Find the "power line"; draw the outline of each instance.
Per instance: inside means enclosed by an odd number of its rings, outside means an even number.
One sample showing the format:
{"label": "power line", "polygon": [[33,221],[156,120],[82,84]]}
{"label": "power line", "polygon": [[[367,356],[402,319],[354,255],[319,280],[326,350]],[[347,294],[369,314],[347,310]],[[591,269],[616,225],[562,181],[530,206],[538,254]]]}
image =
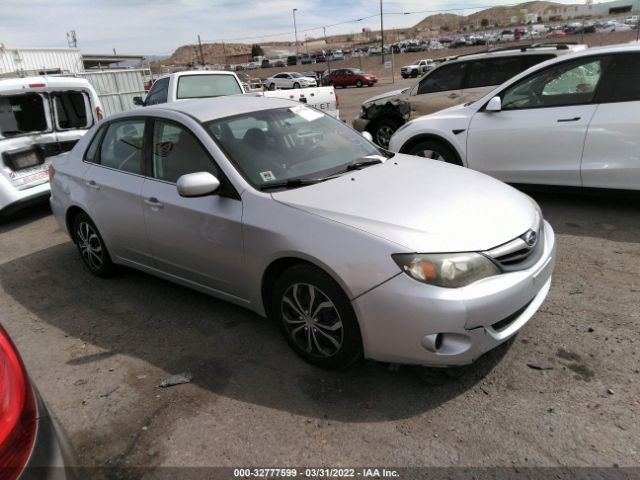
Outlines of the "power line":
{"label": "power line", "polygon": [[[466,10],[481,10],[498,7],[511,7],[521,5],[518,3],[508,3],[510,4],[490,5],[475,5],[463,7],[428,10],[419,10],[407,12],[384,12],[384,15],[402,15],[425,14],[432,14],[452,12],[458,12]],[[234,42],[270,38],[281,37],[289,35],[295,35],[295,31],[282,31],[275,33],[258,35],[242,37],[228,38],[212,40],[203,40],[207,43]],[[320,25],[303,29],[298,29],[297,32],[300,33],[310,32],[348,24],[355,23],[374,18],[381,17],[380,13],[370,15],[327,25]]]}

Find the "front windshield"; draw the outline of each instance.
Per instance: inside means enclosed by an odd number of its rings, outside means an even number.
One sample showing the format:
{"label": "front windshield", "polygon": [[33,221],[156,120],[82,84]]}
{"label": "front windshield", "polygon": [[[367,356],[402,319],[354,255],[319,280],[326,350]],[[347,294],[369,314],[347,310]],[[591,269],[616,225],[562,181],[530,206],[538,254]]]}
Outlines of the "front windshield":
{"label": "front windshield", "polygon": [[297,72],[293,72],[292,74],[291,72],[291,76],[295,78],[299,78],[305,76]]}
{"label": "front windshield", "polygon": [[352,73],[355,75],[365,74],[364,73],[362,70],[358,69],[352,69]]}
{"label": "front windshield", "polygon": [[350,164],[365,156],[382,154],[382,151],[355,131],[329,116],[315,109],[302,105],[292,107],[252,112],[205,123],[205,128],[223,150],[241,174],[254,186],[259,188],[270,183],[279,183],[294,179],[320,179],[344,170]]}

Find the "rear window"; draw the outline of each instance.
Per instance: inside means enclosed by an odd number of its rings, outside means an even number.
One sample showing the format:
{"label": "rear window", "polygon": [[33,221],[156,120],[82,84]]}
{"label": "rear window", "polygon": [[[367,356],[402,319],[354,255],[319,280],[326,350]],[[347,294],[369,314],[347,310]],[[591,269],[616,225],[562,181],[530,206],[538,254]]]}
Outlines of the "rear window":
{"label": "rear window", "polygon": [[88,113],[89,104],[86,94],[76,91],[69,91],[67,92],[57,92],[52,94],[56,120],[56,124],[59,129],[85,129],[90,127],[92,122]]}
{"label": "rear window", "polygon": [[202,98],[241,94],[243,93],[240,86],[234,76],[230,75],[215,75],[192,75],[179,77],[177,92],[177,99]]}
{"label": "rear window", "polygon": [[28,94],[5,96],[0,96],[0,133],[6,137],[29,133],[46,131],[48,127],[44,107],[44,103],[42,95],[35,94]]}

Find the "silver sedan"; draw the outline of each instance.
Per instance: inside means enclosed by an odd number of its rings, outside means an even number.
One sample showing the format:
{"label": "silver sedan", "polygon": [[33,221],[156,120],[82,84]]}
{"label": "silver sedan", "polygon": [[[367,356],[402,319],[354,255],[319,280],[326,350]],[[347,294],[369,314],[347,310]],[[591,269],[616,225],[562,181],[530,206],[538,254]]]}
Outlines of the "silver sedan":
{"label": "silver sedan", "polygon": [[549,292],[555,256],[554,233],[533,200],[509,186],[480,173],[439,162],[384,151],[342,123],[308,106],[281,99],[236,96],[178,102],[112,116],[95,126],[70,153],[57,157],[50,168],[53,213],[76,245],[88,270],[97,276],[108,276],[117,264],[132,267],[240,305],[277,321],[290,347],[309,362],[327,368],[343,367],[363,357],[384,361],[442,366],[468,364],[517,333],[530,320]]}

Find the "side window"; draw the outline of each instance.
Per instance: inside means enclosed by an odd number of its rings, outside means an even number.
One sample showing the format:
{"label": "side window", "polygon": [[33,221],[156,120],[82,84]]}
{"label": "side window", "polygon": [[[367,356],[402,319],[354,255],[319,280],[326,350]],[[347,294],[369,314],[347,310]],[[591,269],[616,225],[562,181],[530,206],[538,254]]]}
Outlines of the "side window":
{"label": "side window", "polygon": [[150,91],[147,97],[146,101],[146,105],[152,105],[162,103],[166,103],[168,98],[168,92],[169,78],[163,78],[156,81]]}
{"label": "side window", "polygon": [[640,101],[640,54],[632,54],[630,55],[622,55],[615,60],[617,72],[611,91],[611,97],[610,101],[614,102],[631,101]]}
{"label": "side window", "polygon": [[87,162],[93,163],[97,163],[98,159],[97,151],[100,144],[100,140],[103,136],[106,128],[101,128],[94,136],[85,154],[84,159]]}
{"label": "side window", "polygon": [[418,95],[460,89],[462,85],[462,80],[466,64],[462,62],[450,65],[445,65],[434,70],[420,82],[417,93]]}
{"label": "side window", "polygon": [[153,177],[162,180],[175,183],[181,175],[205,171],[217,175],[218,171],[211,158],[193,134],[186,128],[173,123],[158,120],[154,122],[152,155],[153,161]]}
{"label": "side window", "polygon": [[571,105],[586,104],[592,102],[606,62],[601,58],[596,59],[590,57],[585,59],[558,64],[539,72],[508,88],[503,94],[502,109],[508,110],[528,108],[553,107]]}
{"label": "side window", "polygon": [[101,145],[99,163],[104,166],[132,173],[139,174],[143,174],[143,156],[142,151],[144,135],[144,129],[145,121],[140,119],[127,120],[111,123],[108,127]]}
{"label": "side window", "polygon": [[467,88],[472,88],[494,86],[499,85],[521,72],[523,67],[520,57],[506,57],[504,58],[496,58],[474,61],[470,63]]}

